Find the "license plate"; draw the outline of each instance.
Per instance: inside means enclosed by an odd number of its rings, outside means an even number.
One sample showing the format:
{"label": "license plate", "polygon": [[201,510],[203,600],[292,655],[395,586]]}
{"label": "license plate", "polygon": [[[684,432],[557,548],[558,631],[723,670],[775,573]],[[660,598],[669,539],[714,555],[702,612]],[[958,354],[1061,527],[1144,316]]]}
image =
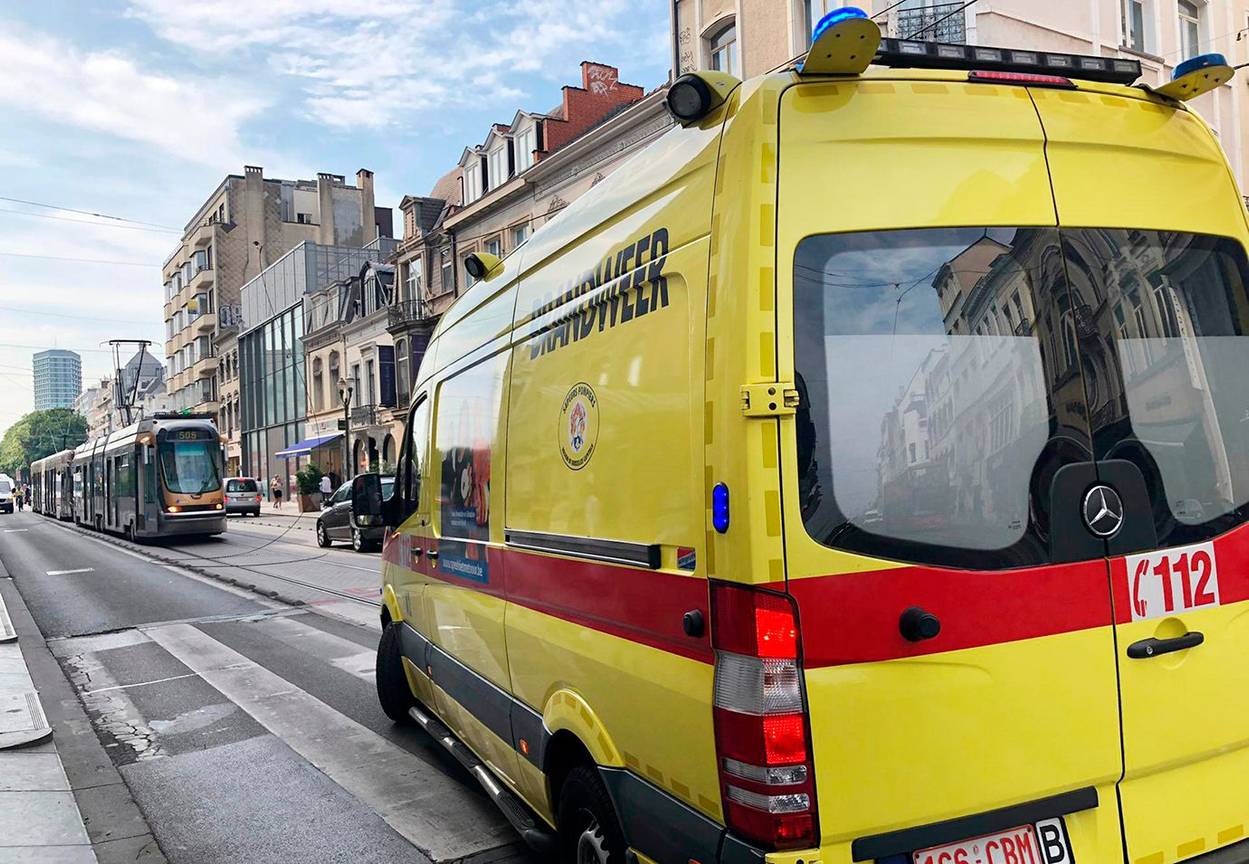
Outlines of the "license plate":
{"label": "license plate", "polygon": [[1055,818],[941,846],[924,849],[912,853],[912,864],[1075,864],[1063,820]]}

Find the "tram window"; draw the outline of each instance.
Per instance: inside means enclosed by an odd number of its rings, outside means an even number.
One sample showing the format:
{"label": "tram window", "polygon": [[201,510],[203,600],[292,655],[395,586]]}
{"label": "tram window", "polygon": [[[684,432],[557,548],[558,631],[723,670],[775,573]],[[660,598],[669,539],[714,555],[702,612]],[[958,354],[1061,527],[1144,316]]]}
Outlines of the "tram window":
{"label": "tram window", "polygon": [[197,494],[218,490],[221,486],[221,479],[215,455],[216,443],[205,440],[165,441],[160,446],[160,459],[165,485],[172,493]]}

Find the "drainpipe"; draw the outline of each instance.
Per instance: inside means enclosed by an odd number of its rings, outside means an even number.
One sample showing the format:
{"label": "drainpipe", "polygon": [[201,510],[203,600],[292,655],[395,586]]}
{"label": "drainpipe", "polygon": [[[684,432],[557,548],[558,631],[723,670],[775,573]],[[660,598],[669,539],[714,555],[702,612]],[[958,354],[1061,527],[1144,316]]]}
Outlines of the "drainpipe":
{"label": "drainpipe", "polygon": [[679,37],[678,8],[679,0],[672,0],[671,6],[672,26],[671,32],[672,36],[673,65],[669,81],[673,82],[680,73],[680,52]]}

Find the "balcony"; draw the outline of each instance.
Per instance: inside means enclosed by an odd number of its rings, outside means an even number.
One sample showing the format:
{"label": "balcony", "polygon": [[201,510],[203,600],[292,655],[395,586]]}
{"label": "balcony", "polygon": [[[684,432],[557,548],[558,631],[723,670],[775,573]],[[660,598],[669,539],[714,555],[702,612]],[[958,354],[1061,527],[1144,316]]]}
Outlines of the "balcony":
{"label": "balcony", "polygon": [[965,4],[957,2],[948,2],[918,8],[900,9],[895,13],[895,30],[898,38],[949,43],[964,43],[966,39],[965,17],[962,10]]}
{"label": "balcony", "polygon": [[209,312],[199,315],[192,323],[196,331],[203,333],[212,333],[216,329],[218,317],[216,312]]}
{"label": "balcony", "polygon": [[190,289],[190,293],[194,294],[212,285],[214,270],[210,267],[205,267],[196,272],[189,281],[186,287]]}
{"label": "balcony", "polygon": [[432,304],[425,299],[396,302],[388,307],[388,329],[404,327],[417,323],[431,320],[434,316]]}
{"label": "balcony", "polygon": [[202,248],[211,244],[213,240],[215,228],[218,223],[205,222],[195,229],[190,239],[191,243],[194,248]]}
{"label": "balcony", "polygon": [[236,304],[228,304],[219,307],[217,312],[218,322],[218,332],[232,332],[237,331],[240,327],[242,322],[241,315],[241,307]]}
{"label": "balcony", "polygon": [[350,416],[350,424],[353,429],[378,425],[377,414],[378,405],[373,404],[357,406],[351,409]]}

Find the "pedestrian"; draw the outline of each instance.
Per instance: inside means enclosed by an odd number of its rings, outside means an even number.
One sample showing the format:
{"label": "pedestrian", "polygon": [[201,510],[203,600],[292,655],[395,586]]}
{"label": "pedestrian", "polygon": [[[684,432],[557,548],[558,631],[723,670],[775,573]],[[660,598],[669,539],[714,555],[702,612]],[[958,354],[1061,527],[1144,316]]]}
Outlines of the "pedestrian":
{"label": "pedestrian", "polygon": [[18,484],[14,496],[18,511],[22,511],[24,506],[24,497],[22,484]]}
{"label": "pedestrian", "polygon": [[332,493],[333,489],[331,478],[328,474],[323,474],[320,479],[320,490],[322,502],[329,499]]}
{"label": "pedestrian", "polygon": [[279,479],[276,475],[272,478],[271,485],[271,494],[275,509],[281,510],[282,500],[282,487]]}

